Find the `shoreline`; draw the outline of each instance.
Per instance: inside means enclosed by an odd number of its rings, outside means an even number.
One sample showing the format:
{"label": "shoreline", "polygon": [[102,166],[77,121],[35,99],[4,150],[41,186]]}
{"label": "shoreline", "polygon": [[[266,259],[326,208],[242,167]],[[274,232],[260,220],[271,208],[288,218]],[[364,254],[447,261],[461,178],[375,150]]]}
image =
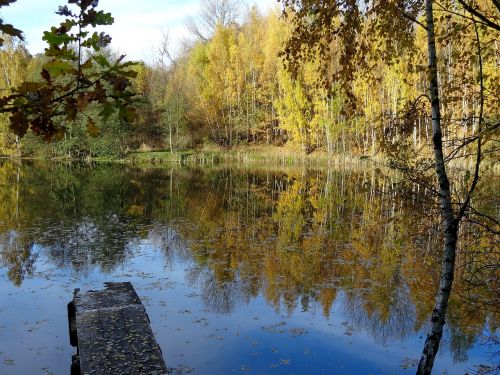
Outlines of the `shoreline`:
{"label": "shoreline", "polygon": [[[316,150],[307,155],[299,148],[266,145],[250,146],[242,145],[227,150],[216,146],[205,146],[198,149],[185,149],[172,152],[165,150],[138,150],[132,151],[122,158],[96,157],[75,158],[63,157],[54,157],[50,158],[8,155],[0,156],[0,159],[13,160],[49,161],[58,162],[85,163],[117,163],[141,167],[142,166],[156,167],[167,166],[213,166],[221,164],[237,165],[285,167],[289,166],[300,167],[327,168],[331,166],[362,164],[372,168],[391,169],[385,156],[379,153],[374,155],[366,155],[355,153],[340,153],[330,154],[323,150]],[[454,169],[466,170],[474,165],[475,160],[470,159],[464,160],[453,160],[448,166]],[[490,161],[485,160],[483,168],[488,165],[493,168],[493,174],[500,174],[500,167]]]}
{"label": "shoreline", "polygon": [[1,159],[22,160],[72,162],[111,162],[131,164],[168,164],[191,165],[201,165],[226,163],[255,164],[269,163],[275,165],[300,165],[327,166],[333,164],[345,164],[358,163],[362,161],[373,161],[382,162],[383,158],[379,156],[370,156],[358,154],[330,154],[322,150],[317,150],[307,155],[301,150],[288,147],[272,146],[238,146],[231,149],[223,149],[215,146],[211,147],[204,147],[197,149],[185,149],[171,152],[167,150],[138,150],[129,152],[126,156],[119,158],[95,157],[76,158],[62,157],[53,157],[49,158],[39,157],[8,155],[0,156]]}

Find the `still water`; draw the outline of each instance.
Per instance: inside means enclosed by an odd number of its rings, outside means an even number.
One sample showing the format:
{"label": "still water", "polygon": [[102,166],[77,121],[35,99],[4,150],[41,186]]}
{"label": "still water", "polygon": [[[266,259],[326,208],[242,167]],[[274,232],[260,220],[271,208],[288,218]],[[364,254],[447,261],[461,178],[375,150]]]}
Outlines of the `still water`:
{"label": "still water", "polygon": [[[358,167],[320,170],[267,168],[253,169],[223,167],[199,168],[137,168],[115,164],[85,165],[0,162],[0,374],[68,374],[74,349],[69,344],[66,310],[74,289],[99,289],[107,281],[131,281],[146,308],[166,362],[173,374],[414,374],[428,325],[438,273],[441,246],[436,213],[422,202],[429,201],[421,190],[398,191],[392,177]],[[435,374],[462,374],[494,369],[499,348],[493,344],[498,318],[491,303],[496,294],[495,281],[480,284],[470,293],[471,266],[459,269],[445,336],[435,366]],[[459,261],[465,265],[484,258],[495,244],[477,228],[464,228],[467,249],[460,249]]]}

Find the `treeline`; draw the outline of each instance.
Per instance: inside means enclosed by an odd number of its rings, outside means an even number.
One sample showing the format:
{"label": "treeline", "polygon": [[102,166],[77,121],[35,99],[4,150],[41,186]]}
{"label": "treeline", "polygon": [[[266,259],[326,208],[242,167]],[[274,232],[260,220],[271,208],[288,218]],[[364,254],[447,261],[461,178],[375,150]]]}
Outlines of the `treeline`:
{"label": "treeline", "polygon": [[[0,153],[8,155],[85,157],[90,156],[119,157],[132,150],[178,150],[212,144],[228,149],[237,145],[260,144],[285,145],[302,150],[306,155],[318,149],[332,154],[345,153],[365,155],[401,153],[401,144],[414,152],[430,141],[429,101],[422,95],[427,92],[427,57],[425,31],[416,24],[414,31],[407,39],[391,45],[374,37],[370,31],[374,20],[365,18],[356,37],[361,41],[359,51],[354,54],[355,64],[365,68],[352,71],[353,79],[352,87],[347,91],[340,81],[333,79],[327,86],[324,80],[345,65],[339,60],[341,46],[329,45],[330,56],[304,64],[292,75],[282,57],[283,47],[291,32],[291,23],[276,10],[264,15],[253,7],[246,12],[242,20],[235,15],[218,19],[216,14],[205,13],[213,27],[203,33],[194,27],[197,37],[172,58],[166,36],[154,65],[138,64],[134,86],[141,98],[134,121],[126,122],[117,116],[104,123],[97,121],[97,129],[89,129],[85,118],[71,126],[62,138],[48,144],[29,134],[20,140],[9,132],[7,119],[0,116]],[[481,114],[488,123],[498,122],[499,72],[499,45],[494,33],[469,18],[453,15],[464,13],[458,3],[451,2],[436,19],[445,146],[451,149],[466,142],[454,156],[468,155],[467,139],[476,133]],[[2,71],[0,87],[10,88],[28,78],[32,80],[38,76],[43,56],[30,56],[22,43],[9,40],[0,51]]]}

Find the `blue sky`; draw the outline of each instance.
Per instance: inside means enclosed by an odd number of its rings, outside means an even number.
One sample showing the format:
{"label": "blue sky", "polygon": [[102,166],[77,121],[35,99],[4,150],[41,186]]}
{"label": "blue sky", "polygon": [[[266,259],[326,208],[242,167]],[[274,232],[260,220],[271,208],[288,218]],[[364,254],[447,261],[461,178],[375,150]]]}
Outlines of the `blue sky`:
{"label": "blue sky", "polygon": [[[112,47],[121,53],[125,53],[129,59],[153,61],[154,51],[159,45],[162,38],[162,30],[169,32],[172,48],[174,49],[178,46],[181,39],[187,37],[188,33],[185,26],[185,21],[188,16],[196,16],[199,9],[199,0],[100,0],[98,9],[111,12],[115,19],[115,24],[104,29],[113,37]],[[41,39],[43,31],[48,29],[52,26],[58,25],[62,18],[54,13],[60,5],[66,4],[66,0],[18,0],[13,4],[2,8],[1,13],[2,17],[6,23],[11,23],[16,27],[23,30],[27,41],[28,49],[33,53],[43,52],[45,44]],[[255,4],[264,12],[277,5],[277,0],[240,0],[248,6]]]}

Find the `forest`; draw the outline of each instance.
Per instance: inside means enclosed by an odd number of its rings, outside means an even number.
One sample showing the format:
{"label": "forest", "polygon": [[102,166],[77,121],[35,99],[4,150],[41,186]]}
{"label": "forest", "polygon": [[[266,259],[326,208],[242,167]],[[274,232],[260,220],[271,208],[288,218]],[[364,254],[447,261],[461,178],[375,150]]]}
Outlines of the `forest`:
{"label": "forest", "polygon": [[[350,303],[364,303],[365,314],[391,321],[392,307],[408,317],[415,313],[415,331],[426,330],[417,374],[430,374],[443,337],[450,337],[455,311],[463,309],[472,316],[471,305],[457,308],[459,297],[466,293],[469,303],[482,295],[484,316],[475,315],[480,325],[468,333],[455,331],[457,353],[466,352],[473,342],[488,336],[498,345],[498,279],[490,273],[498,269],[498,145],[500,82],[500,5],[497,0],[373,0],[280,0],[275,8],[263,14],[257,6],[246,8],[237,0],[201,0],[199,13],[187,20],[191,36],[174,49],[169,32],[165,30],[153,61],[131,61],[113,49],[112,36],[98,30],[115,22],[111,14],[98,9],[97,0],[70,0],[55,13],[66,19],[42,34],[48,45],[43,54],[30,55],[21,31],[0,19],[0,155],[17,160],[6,164],[4,194],[11,197],[15,211],[37,194],[44,167],[23,169],[20,158],[64,160],[71,172],[51,181],[47,198],[60,192],[52,187],[63,186],[58,211],[82,218],[81,226],[56,236],[56,258],[70,266],[74,239],[64,249],[64,234],[89,233],[99,237],[99,227],[90,219],[94,201],[90,200],[85,215],[77,215],[78,205],[87,202],[76,193],[101,160],[126,160],[134,162],[142,155],[185,155],[213,150],[223,156],[242,149],[259,153],[264,164],[271,164],[267,153],[329,162],[319,175],[307,163],[299,176],[285,171],[281,177],[243,175],[233,179],[231,168],[212,174],[180,165],[182,178],[188,178],[181,197],[173,201],[173,164],[152,172],[153,180],[165,190],[154,204],[154,187],[126,170],[135,166],[110,163],[123,181],[119,187],[93,181],[84,192],[103,201],[98,221],[149,219],[152,206],[162,206],[158,221],[170,218],[172,205],[189,213],[180,218],[191,224],[185,226],[173,221],[169,230],[185,240],[195,267],[186,271],[186,278],[221,286],[221,292],[201,289],[209,311],[232,313],[232,293],[249,304],[252,297],[263,296],[267,304],[293,313],[300,297],[304,313],[315,300],[327,319],[339,289],[331,275],[342,277],[343,295]],[[34,242],[44,243],[43,234],[30,227],[25,246],[10,253],[10,228],[3,256],[9,279],[19,287],[32,272]],[[338,158],[358,161],[349,167],[360,169],[364,177],[346,190],[350,170],[343,170],[339,181],[330,169]],[[266,245],[259,243],[250,251],[269,251],[257,263],[241,245],[261,236]],[[423,292],[410,266],[419,263],[426,272],[429,291]],[[91,269],[101,255],[110,260],[115,253],[99,247],[85,255]],[[373,291],[357,299],[350,294],[353,280]],[[125,246],[109,232],[101,240],[113,240],[115,249]],[[233,282],[235,273],[247,289],[243,294]],[[39,220],[40,197],[30,209]],[[19,237],[27,217],[14,223]],[[53,178],[65,164],[51,163]],[[126,184],[132,192],[130,204],[124,200]],[[335,247],[344,240],[349,251],[345,254]],[[118,249],[118,263],[127,262],[123,249]],[[414,309],[397,305],[408,300],[415,301]],[[22,189],[32,185],[23,201],[19,199]],[[346,217],[352,219],[349,228],[341,228]],[[286,284],[284,290],[273,284],[278,279]],[[199,199],[196,188],[205,180]],[[87,170],[73,174],[73,166]],[[1,7],[17,0],[2,0]],[[8,218],[0,224],[10,226]]]}
{"label": "forest", "polygon": [[[416,24],[398,41],[385,40],[376,33],[377,22],[368,16],[362,17],[355,40],[358,48],[351,52],[337,40],[319,40],[328,49],[309,52],[317,55],[298,67],[284,57],[293,30],[292,13],[284,16],[278,8],[264,15],[255,7],[246,9],[237,2],[223,2],[226,6],[212,12],[209,6],[217,1],[206,1],[201,3],[200,20],[190,25],[193,37],[177,51],[172,50],[166,31],[153,63],[137,62],[132,68],[137,74],[131,79],[136,98],[134,105],[136,116],[129,118],[112,114],[104,120],[97,116],[98,109],[92,104],[69,125],[64,118],[57,118],[55,126],[64,130],[48,142],[29,131],[21,138],[9,131],[9,114],[0,114],[0,155],[38,158],[122,158],[132,151],[164,150],[172,152],[214,146],[222,152],[239,147],[262,145],[276,146],[306,155],[312,153],[389,157],[404,148],[406,155],[421,151],[431,140],[429,104],[424,97],[427,85],[427,50],[425,30]],[[498,122],[499,75],[500,50],[497,31],[468,16],[461,4],[452,2],[437,5],[435,23],[438,54],[443,136],[443,143],[450,153],[460,145],[453,157],[467,157],[470,153],[470,139],[477,134],[480,116],[492,127]],[[6,35],[0,51],[0,88],[5,92],[26,82],[43,82],[40,72],[50,58],[45,53],[31,56],[22,40]],[[114,62],[120,58],[111,45],[98,51],[88,49],[87,54],[103,55]],[[478,6],[486,12],[494,12],[489,1],[479,1]],[[491,152],[492,144],[487,142],[484,154]],[[89,128],[88,116],[94,121]],[[478,81],[481,69],[482,87]],[[344,75],[351,77],[347,85]]]}

